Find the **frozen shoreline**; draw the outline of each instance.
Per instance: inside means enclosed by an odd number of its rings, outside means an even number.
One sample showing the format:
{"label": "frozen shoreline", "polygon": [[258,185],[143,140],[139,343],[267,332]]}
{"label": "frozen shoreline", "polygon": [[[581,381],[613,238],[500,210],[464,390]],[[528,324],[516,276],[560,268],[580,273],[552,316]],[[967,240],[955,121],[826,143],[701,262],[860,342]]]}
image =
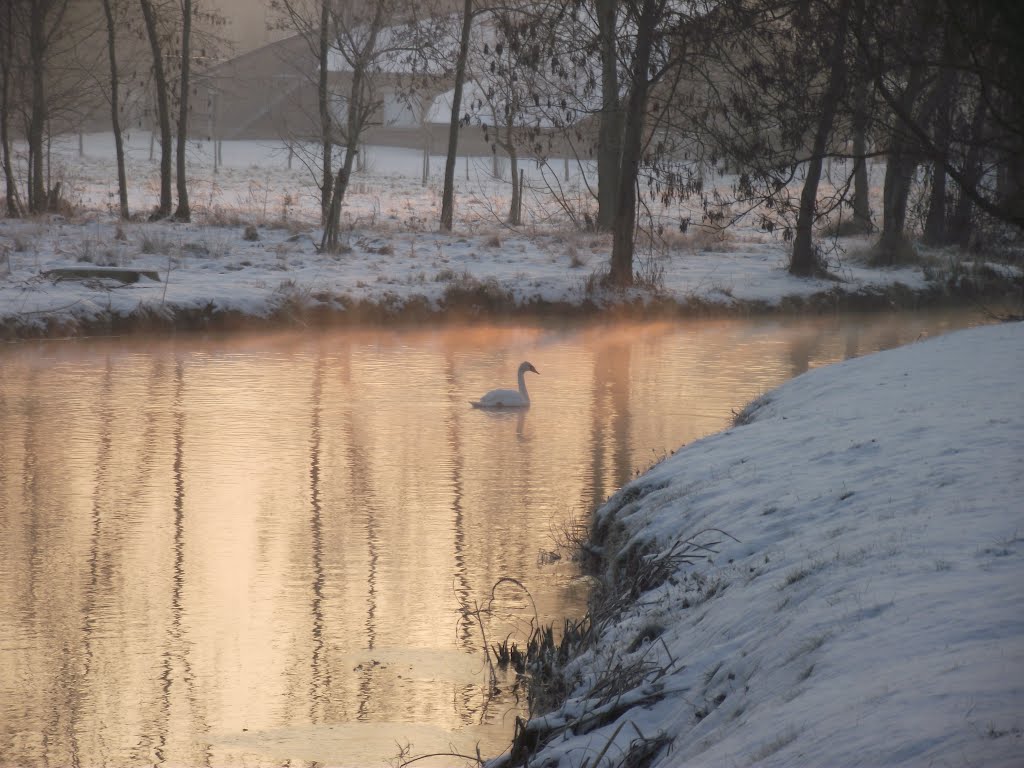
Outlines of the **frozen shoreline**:
{"label": "frozen shoreline", "polygon": [[[566,668],[572,691],[558,710],[532,720],[511,752],[492,761],[493,766],[516,764],[576,766],[601,764],[688,765],[1016,765],[1024,742],[1024,511],[1024,419],[1018,385],[1024,366],[1024,323],[976,328],[811,371],[757,400],[742,416],[747,423],[688,445],[618,491],[595,515],[593,542],[602,554],[600,574],[603,604],[595,640]],[[686,547],[715,543],[715,554]],[[648,583],[631,593],[640,577]]]}

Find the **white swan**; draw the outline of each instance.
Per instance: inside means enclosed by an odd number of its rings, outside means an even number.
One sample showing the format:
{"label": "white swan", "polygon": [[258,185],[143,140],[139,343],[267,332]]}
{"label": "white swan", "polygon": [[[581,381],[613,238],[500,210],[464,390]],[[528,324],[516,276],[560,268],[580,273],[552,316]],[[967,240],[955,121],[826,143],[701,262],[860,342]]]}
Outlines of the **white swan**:
{"label": "white swan", "polygon": [[532,372],[539,375],[535,367],[530,362],[523,362],[518,368],[518,390],[506,389],[495,389],[485,394],[477,401],[471,401],[472,406],[478,408],[518,408],[529,407],[530,399],[526,387],[524,378],[525,372]]}

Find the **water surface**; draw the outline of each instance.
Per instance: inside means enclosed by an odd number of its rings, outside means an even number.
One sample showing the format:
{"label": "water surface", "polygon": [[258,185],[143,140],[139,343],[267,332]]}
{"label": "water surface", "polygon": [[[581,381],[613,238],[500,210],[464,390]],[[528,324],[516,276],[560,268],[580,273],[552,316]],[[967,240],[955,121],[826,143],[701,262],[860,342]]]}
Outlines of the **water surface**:
{"label": "water surface", "polygon": [[[586,592],[565,546],[572,530],[617,487],[671,450],[724,427],[747,401],[806,369],[974,323],[975,314],[896,315],[570,327],[482,327],[416,331],[370,330],[225,338],[131,339],[20,343],[0,348],[0,765],[385,765],[407,745],[412,754],[455,750],[492,756],[506,748],[520,707],[504,679],[502,694],[490,696],[478,610],[489,642],[585,611]],[[468,402],[494,386],[514,386],[516,367],[528,358],[541,373],[527,378],[534,405],[528,412],[494,414],[471,409]],[[491,593],[503,576],[518,579],[530,594],[507,584]]]}

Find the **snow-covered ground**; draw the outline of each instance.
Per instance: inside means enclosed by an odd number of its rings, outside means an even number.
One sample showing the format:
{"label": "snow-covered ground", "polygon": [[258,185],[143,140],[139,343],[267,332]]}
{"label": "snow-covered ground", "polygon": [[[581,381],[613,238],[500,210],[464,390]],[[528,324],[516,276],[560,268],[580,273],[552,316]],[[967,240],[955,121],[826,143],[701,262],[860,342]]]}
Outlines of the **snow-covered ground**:
{"label": "snow-covered ground", "polygon": [[[596,306],[646,299],[727,307],[748,302],[776,305],[785,299],[829,292],[883,291],[897,283],[917,292],[928,286],[924,268],[867,269],[856,256],[868,240],[845,240],[845,250],[831,256],[833,269],[843,282],[795,279],[786,272],[788,245],[781,237],[748,227],[716,233],[700,226],[699,200],[653,210],[663,228],[659,236],[639,238],[635,267],[645,285],[626,295],[603,292],[594,277],[607,269],[611,246],[609,236],[584,233],[570,222],[588,209],[589,168],[523,162],[532,188],[526,193],[526,225],[512,230],[503,224],[510,191],[508,181],[494,177],[492,158],[459,159],[455,234],[437,233],[443,158],[432,156],[427,184],[421,183],[422,155],[416,150],[365,148],[365,170],[354,175],[343,213],[344,253],[329,255],[317,253],[319,210],[313,176],[298,153],[290,162],[284,146],[270,142],[226,142],[215,174],[210,143],[191,144],[190,177],[194,224],[150,223],[144,219],[158,197],[155,160],[151,160],[148,133],[130,136],[128,159],[130,208],[141,220],[120,224],[116,220],[116,187],[111,136],[95,135],[69,139],[53,144],[54,176],[75,208],[73,215],[16,220],[0,219],[0,325],[10,334],[98,332],[109,319],[131,327],[133,317],[169,324],[182,313],[211,317],[223,313],[300,322],[318,311],[340,319],[357,304],[374,304],[396,313],[411,303],[431,313],[460,295],[483,294],[507,307],[541,301]],[[157,278],[126,284],[110,278],[58,279],[50,270],[98,265],[154,272]],[[557,203],[544,179],[561,189],[562,206]],[[692,222],[684,234],[678,227],[684,217]],[[881,182],[881,169],[874,167],[874,182]]]}
{"label": "snow-covered ground", "polygon": [[[564,706],[528,725],[548,743],[529,765],[770,766],[1021,766],[1024,755],[1024,404],[1019,383],[1024,372],[1024,324],[1014,323],[967,330],[809,372],[756,401],[744,414],[749,422],[689,445],[623,488],[596,513],[597,542],[604,550],[603,588],[612,603],[646,574],[652,583],[603,617],[594,646],[568,667],[576,688]],[[689,542],[698,546],[719,542],[709,561]]]}

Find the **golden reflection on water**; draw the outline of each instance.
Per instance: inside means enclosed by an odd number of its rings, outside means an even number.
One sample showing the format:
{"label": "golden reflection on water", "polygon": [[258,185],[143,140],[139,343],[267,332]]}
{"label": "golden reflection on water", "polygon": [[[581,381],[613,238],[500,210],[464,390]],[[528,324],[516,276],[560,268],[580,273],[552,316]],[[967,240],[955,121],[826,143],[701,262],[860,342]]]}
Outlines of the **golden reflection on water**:
{"label": "golden reflection on water", "polygon": [[[568,561],[548,562],[566,531],[632,475],[678,446],[727,426],[735,409],[792,376],[819,365],[974,322],[968,315],[795,320],[545,328],[539,327],[356,331],[215,339],[119,340],[17,344],[0,351],[0,765],[153,763],[162,765],[383,764],[408,742],[414,754],[452,749],[495,755],[507,746],[517,708],[509,694],[488,700],[480,628],[459,616],[486,603],[497,580],[514,576],[531,592],[502,588],[488,641],[501,641],[510,627],[527,628],[535,604],[542,623],[583,614],[586,595]],[[527,358],[541,373],[527,378],[534,406],[524,413],[487,413],[467,403],[494,386],[514,386],[516,366]]]}

